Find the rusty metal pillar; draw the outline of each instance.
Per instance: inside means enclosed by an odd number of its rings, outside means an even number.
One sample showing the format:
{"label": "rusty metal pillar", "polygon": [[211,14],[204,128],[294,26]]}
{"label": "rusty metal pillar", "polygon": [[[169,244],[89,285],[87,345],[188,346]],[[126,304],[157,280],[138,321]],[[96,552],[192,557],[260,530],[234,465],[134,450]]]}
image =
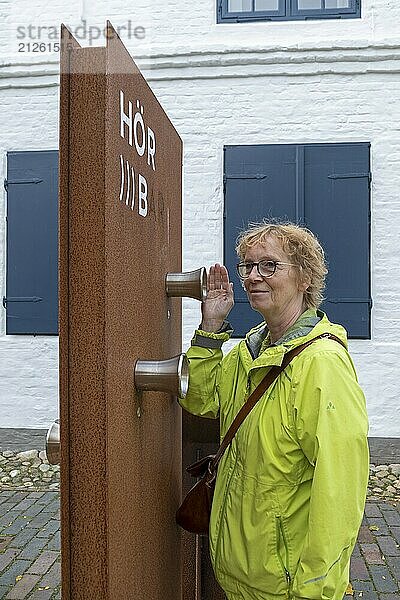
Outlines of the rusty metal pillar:
{"label": "rusty metal pillar", "polygon": [[181,299],[166,297],[165,273],[181,271],[181,185],[182,141],[112,27],[108,23],[106,48],[81,48],[64,26],[62,30],[60,126],[60,413],[62,537],[62,600],[181,600],[180,534],[173,518],[181,496],[181,412],[174,397],[164,392],[135,392],[133,370],[135,359],[163,360],[178,354],[181,348]]}

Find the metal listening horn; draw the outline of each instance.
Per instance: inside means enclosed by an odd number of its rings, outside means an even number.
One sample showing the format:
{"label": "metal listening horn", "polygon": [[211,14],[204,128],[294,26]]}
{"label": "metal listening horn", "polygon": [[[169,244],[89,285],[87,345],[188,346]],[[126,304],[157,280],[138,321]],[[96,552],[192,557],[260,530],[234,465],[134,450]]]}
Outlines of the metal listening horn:
{"label": "metal listening horn", "polygon": [[165,284],[167,296],[172,297],[190,297],[202,301],[206,298],[207,292],[207,274],[206,269],[203,267],[194,271],[182,273],[167,273]]}
{"label": "metal listening horn", "polygon": [[46,437],[46,454],[48,462],[53,465],[60,464],[61,460],[60,449],[60,430],[59,421],[58,419],[49,427]]}
{"label": "metal listening horn", "polygon": [[180,397],[185,397],[187,393],[189,381],[188,362],[186,355],[182,353],[170,359],[157,361],[153,360],[137,360],[134,367],[134,378],[135,386],[138,390],[149,391],[147,390],[167,392]]}

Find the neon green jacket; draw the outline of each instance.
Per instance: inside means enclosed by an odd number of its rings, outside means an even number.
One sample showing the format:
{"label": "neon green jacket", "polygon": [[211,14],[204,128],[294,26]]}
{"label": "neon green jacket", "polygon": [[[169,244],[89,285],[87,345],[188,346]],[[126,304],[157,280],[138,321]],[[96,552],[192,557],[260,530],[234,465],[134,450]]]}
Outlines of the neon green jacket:
{"label": "neon green jacket", "polygon": [[[351,358],[341,344],[328,338],[318,340],[296,357],[263,396],[242,425],[222,458],[219,466],[210,524],[210,553],[216,577],[229,600],[274,600],[281,598],[316,600],[342,600],[349,578],[349,563],[363,514],[369,470],[365,399],[359,386]],[[304,326],[315,311],[307,311],[285,335],[282,343],[268,347],[254,359],[251,350],[265,323],[256,328],[223,358],[220,346],[230,337],[228,333],[210,333],[197,330],[187,354],[189,361],[189,390],[185,399],[180,399],[181,405],[193,414],[220,419],[221,440],[245,400],[273,365],[280,365],[286,351],[325,332],[332,333],[347,343],[345,329],[330,323],[325,315],[319,311],[313,327]]]}

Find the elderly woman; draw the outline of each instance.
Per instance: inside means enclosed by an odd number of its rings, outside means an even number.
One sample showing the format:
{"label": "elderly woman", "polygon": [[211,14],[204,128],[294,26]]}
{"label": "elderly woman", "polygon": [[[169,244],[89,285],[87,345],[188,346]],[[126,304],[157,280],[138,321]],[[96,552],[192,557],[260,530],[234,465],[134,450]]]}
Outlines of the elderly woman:
{"label": "elderly woman", "polygon": [[316,238],[310,231],[292,224],[260,224],[241,234],[237,248],[240,259],[237,269],[252,308],[261,314],[264,320],[224,357],[221,348],[232,331],[225,319],[233,305],[233,287],[225,267],[215,264],[209,271],[207,296],[202,305],[202,324],[195,333],[189,353],[190,382],[187,397],[179,402],[193,414],[220,419],[221,440],[246,399],[273,365],[280,365],[287,351],[322,334],[334,334],[340,341],[321,337],[296,356],[261,398],[240,427],[219,465],[210,523],[210,552],[216,577],[229,600],[276,600],[280,598],[331,600],[341,600],[349,580],[349,562],[363,514],[368,476],[367,418],[364,398],[347,348],[346,333],[342,326],[330,323],[326,315],[319,310],[326,271],[323,251]]}

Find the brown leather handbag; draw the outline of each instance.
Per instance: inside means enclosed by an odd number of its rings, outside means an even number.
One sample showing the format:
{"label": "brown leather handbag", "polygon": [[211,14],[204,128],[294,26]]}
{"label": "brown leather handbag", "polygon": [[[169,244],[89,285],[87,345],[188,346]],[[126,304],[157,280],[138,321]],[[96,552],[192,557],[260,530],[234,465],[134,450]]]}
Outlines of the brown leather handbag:
{"label": "brown leather handbag", "polygon": [[244,404],[236,416],[228,430],[216,454],[207,456],[192,464],[185,469],[193,476],[199,478],[196,484],[190,489],[176,513],[176,523],[189,532],[199,534],[208,533],[210,517],[218,464],[225,450],[229,446],[241,424],[264,393],[296,355],[316,340],[322,338],[331,338],[343,345],[342,341],[335,336],[325,333],[297,347],[286,353],[280,366],[273,366]]}

